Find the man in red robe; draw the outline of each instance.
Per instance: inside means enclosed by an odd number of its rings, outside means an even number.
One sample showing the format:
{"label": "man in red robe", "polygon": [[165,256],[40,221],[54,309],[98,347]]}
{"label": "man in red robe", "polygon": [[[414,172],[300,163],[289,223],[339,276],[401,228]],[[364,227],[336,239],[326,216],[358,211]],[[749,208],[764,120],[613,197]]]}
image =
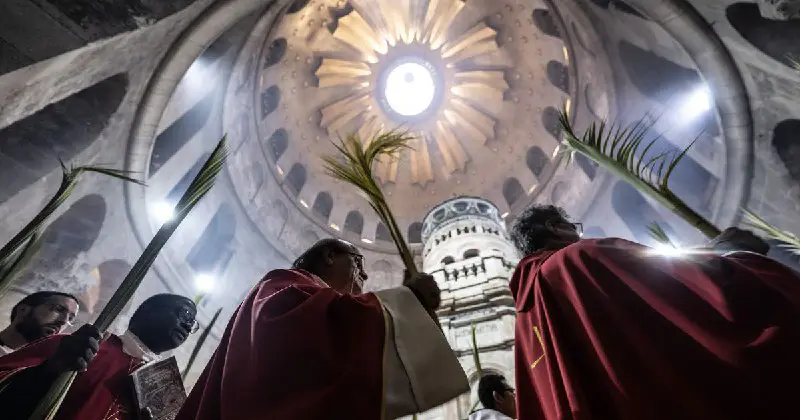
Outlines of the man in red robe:
{"label": "man in red robe", "polygon": [[218,347],[175,420],[327,420],[332,419],[365,420],[390,419],[435,407],[469,390],[466,377],[444,336],[429,315],[439,305],[440,292],[432,277],[424,274],[409,279],[405,286],[373,293],[359,294],[367,276],[363,270],[363,257],[352,244],[337,239],[323,239],[310,248],[293,265],[293,269],[271,271],[252,290],[231,319]]}
{"label": "man in red robe", "polygon": [[[658,256],[651,248],[621,239],[580,240],[575,224],[569,222],[562,210],[551,206],[528,208],[510,229],[516,246],[527,256],[519,263],[511,282],[517,310],[515,354],[518,416],[519,420],[544,419],[652,420],[731,419],[800,419],[796,386],[800,373],[800,279],[791,270],[761,255],[768,250],[763,242],[745,230],[729,229],[706,251],[680,257]],[[723,253],[732,249],[747,249],[754,252]]]}
{"label": "man in red robe", "polygon": [[196,307],[190,299],[173,294],[159,294],[151,297],[144,301],[131,317],[128,331],[120,336],[110,335],[102,341],[97,329],[91,325],[84,325],[71,335],[54,335],[31,344],[0,359],[0,418],[12,420],[27,420],[57,375],[74,369],[80,371],[55,417],[56,420],[120,420],[140,418],[135,407],[132,386],[129,374],[145,363],[156,359],[158,354],[174,349],[184,342],[195,325]]}

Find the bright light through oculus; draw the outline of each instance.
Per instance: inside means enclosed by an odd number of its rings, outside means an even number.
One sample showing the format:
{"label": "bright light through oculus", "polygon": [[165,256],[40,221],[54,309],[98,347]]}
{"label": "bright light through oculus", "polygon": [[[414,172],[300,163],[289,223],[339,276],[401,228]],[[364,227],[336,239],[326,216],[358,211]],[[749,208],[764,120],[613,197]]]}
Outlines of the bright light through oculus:
{"label": "bright light through oculus", "polygon": [[387,103],[392,110],[403,116],[416,116],[428,109],[434,98],[436,89],[433,76],[429,70],[419,63],[409,62],[399,65],[390,71],[387,77],[384,92]]}
{"label": "bright light through oculus", "polygon": [[679,112],[682,120],[693,120],[701,116],[712,109],[713,104],[713,100],[711,92],[707,86],[704,85],[697,88],[686,96]]}
{"label": "bright light through oculus", "polygon": [[200,292],[207,293],[211,292],[214,288],[215,283],[216,281],[215,277],[209,274],[200,274],[195,277],[195,284],[197,288]]}
{"label": "bright light through oculus", "polygon": [[152,218],[159,224],[163,224],[171,220],[174,216],[174,206],[167,202],[163,201],[158,202],[154,203],[149,206],[149,212]]}

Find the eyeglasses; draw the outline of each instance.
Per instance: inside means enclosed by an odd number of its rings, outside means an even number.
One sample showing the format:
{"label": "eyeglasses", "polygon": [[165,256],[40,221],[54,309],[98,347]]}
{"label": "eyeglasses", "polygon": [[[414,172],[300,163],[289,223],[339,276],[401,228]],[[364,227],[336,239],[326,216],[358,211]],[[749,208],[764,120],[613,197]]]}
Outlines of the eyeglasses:
{"label": "eyeglasses", "polygon": [[178,320],[182,324],[187,325],[191,325],[190,333],[195,334],[199,329],[199,323],[195,320],[195,315],[192,310],[187,307],[183,307],[176,310],[175,314]]}
{"label": "eyeglasses", "polygon": [[582,235],[583,233],[583,224],[579,222],[574,223],[568,222],[575,230],[578,234],[578,235]]}

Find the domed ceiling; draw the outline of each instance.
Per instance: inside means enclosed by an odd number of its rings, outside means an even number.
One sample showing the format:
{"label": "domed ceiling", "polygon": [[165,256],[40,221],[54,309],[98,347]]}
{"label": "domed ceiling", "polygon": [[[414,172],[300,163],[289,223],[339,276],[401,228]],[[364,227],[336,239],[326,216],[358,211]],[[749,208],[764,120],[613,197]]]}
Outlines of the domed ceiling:
{"label": "domed ceiling", "polygon": [[[346,228],[345,216],[356,210],[367,218],[375,218],[365,201],[350,187],[326,176],[320,157],[334,152],[330,139],[355,133],[365,141],[380,130],[401,129],[415,134],[410,149],[378,163],[374,169],[400,222],[406,226],[420,221],[431,207],[456,195],[475,195],[485,197],[504,207],[502,191],[509,178],[514,178],[522,195],[534,195],[553,171],[545,170],[533,175],[525,156],[536,145],[545,165],[557,146],[554,109],[571,105],[569,51],[562,40],[536,22],[537,12],[547,11],[546,3],[538,0],[510,2],[466,2],[459,0],[314,0],[294,4],[263,43],[259,58],[251,61],[256,79],[251,109],[258,140],[248,158],[285,185],[283,191],[304,211],[317,215],[316,224],[334,234]],[[248,185],[235,186],[244,200],[255,195]]]}

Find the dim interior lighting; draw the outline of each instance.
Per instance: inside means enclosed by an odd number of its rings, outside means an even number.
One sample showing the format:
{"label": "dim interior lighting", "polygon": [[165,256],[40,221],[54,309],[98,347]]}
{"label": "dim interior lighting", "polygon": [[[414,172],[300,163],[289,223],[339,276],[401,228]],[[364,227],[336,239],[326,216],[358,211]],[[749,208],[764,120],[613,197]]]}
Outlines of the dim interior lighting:
{"label": "dim interior lighting", "polygon": [[299,201],[302,206],[306,208],[309,208],[309,205],[302,199],[299,200]]}
{"label": "dim interior lighting", "polygon": [[195,278],[195,285],[198,290],[203,293],[207,293],[211,292],[214,288],[216,281],[216,279],[212,274],[198,274]]}
{"label": "dim interior lighting", "polygon": [[425,111],[433,101],[436,89],[433,76],[429,70],[421,64],[413,62],[408,62],[399,65],[389,71],[386,81],[384,94],[389,107],[400,115],[407,116],[416,116]]}
{"label": "dim interior lighting", "polygon": [[371,240],[366,238],[363,238],[360,240],[364,243],[371,244],[374,242]]}
{"label": "dim interior lighting", "polygon": [[169,203],[165,201],[159,201],[154,203],[149,206],[149,211],[154,220],[159,224],[163,224],[171,220],[174,216],[174,206]]}
{"label": "dim interior lighting", "polygon": [[333,223],[332,224],[331,222],[330,227],[333,229],[337,231],[341,231],[340,230],[339,226]]}
{"label": "dim interior lighting", "polygon": [[510,213],[506,212],[502,214],[501,217],[503,219],[505,219],[509,214]]}
{"label": "dim interior lighting", "polygon": [[683,102],[679,112],[681,120],[692,120],[711,110],[713,102],[711,92],[708,87],[705,85],[696,89],[687,96]]}

